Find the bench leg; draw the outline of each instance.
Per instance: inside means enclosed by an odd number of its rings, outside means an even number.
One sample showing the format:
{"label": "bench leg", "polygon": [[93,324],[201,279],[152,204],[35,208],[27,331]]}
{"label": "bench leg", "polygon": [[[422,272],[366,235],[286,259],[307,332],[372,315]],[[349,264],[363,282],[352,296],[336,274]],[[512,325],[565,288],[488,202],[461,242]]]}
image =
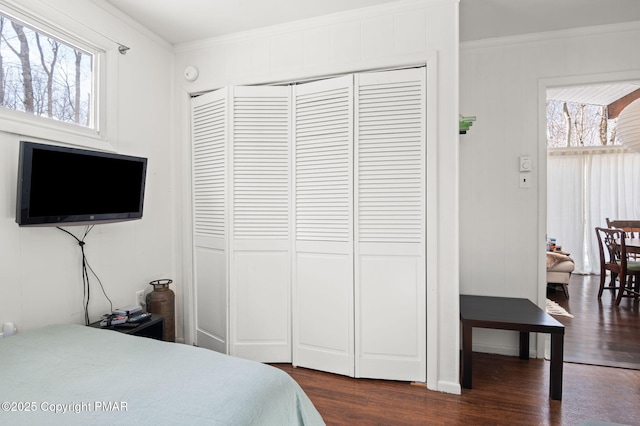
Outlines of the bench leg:
{"label": "bench leg", "polygon": [[464,324],[463,321],[462,332],[462,387],[468,389],[472,389],[472,327]]}
{"label": "bench leg", "polygon": [[520,359],[529,359],[529,332],[520,332],[520,340],[519,347],[520,351],[519,355]]}
{"label": "bench leg", "polygon": [[562,400],[563,372],[563,344],[564,334],[552,333],[551,338],[551,350],[550,373],[550,393],[551,399],[558,400]]}

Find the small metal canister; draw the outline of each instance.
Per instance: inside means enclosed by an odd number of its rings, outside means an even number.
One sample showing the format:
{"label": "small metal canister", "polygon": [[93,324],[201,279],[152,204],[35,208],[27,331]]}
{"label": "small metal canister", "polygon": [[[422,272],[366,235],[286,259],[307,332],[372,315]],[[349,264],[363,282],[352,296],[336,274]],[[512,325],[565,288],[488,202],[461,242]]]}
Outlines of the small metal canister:
{"label": "small metal canister", "polygon": [[155,289],[146,296],[146,307],[148,312],[162,315],[165,321],[164,328],[164,341],[175,342],[175,295],[168,285],[172,283],[172,279],[160,279],[149,282]]}

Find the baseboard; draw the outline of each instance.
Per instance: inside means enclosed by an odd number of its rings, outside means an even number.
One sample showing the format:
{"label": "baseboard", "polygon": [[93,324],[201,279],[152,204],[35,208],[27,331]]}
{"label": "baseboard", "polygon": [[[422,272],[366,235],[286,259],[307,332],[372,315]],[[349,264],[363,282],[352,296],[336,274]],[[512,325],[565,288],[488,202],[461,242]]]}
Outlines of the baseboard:
{"label": "baseboard", "polygon": [[438,385],[437,389],[433,389],[435,390],[447,393],[459,395],[461,394],[461,387],[460,383],[458,383],[447,381],[438,381]]}

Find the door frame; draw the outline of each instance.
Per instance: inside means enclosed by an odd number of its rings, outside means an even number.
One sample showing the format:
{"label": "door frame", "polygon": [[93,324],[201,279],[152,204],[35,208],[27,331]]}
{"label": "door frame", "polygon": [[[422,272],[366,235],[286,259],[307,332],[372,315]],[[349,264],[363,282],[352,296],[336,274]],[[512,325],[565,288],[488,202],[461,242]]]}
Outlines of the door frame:
{"label": "door frame", "polygon": [[[546,100],[547,88],[595,84],[614,83],[640,79],[640,69],[627,71],[578,75],[556,77],[539,79],[538,84],[538,162],[539,166],[538,185],[538,231],[537,245],[538,249],[538,306],[544,307],[546,303],[546,252],[545,248],[547,239],[547,177]],[[543,338],[537,340],[536,349],[536,354],[544,354],[545,359],[550,357],[550,339],[548,335]]]}

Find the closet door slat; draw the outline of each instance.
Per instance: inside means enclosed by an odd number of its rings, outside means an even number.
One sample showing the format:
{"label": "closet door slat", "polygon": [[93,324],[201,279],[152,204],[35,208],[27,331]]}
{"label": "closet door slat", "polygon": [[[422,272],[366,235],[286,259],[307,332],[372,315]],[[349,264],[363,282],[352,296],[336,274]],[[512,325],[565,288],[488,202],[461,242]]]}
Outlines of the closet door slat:
{"label": "closet door slat", "polygon": [[[296,96],[296,169],[295,186],[296,202],[296,239],[310,241],[326,241],[347,242],[351,240],[350,216],[352,193],[352,187],[350,175],[352,159],[351,154],[352,122],[350,113],[352,95],[350,86],[320,88],[317,92],[305,91],[310,86],[302,85]],[[332,212],[330,220],[317,220],[316,211]]]}
{"label": "closet door slat", "polygon": [[[359,165],[358,204],[359,220],[358,227],[359,235],[358,240],[362,242],[388,241],[390,238],[397,242],[420,243],[422,238],[423,218],[418,214],[408,216],[404,214],[408,205],[420,206],[423,195],[423,182],[422,155],[424,140],[424,112],[423,83],[418,72],[401,82],[374,81],[361,83],[358,87],[358,159]],[[380,211],[385,211],[386,215],[384,221],[377,216]]]}
{"label": "closet door slat", "polygon": [[226,180],[225,176],[226,158],[226,98],[221,95],[211,94],[212,99],[203,103],[194,103],[193,110],[192,138],[193,152],[193,178],[195,233],[198,236],[224,238],[225,230]]}
{"label": "closet door slat", "polygon": [[262,87],[238,87],[234,89],[233,104],[233,162],[233,231],[235,239],[270,238],[287,240],[289,233],[289,101],[288,93],[283,93],[284,88]]}

